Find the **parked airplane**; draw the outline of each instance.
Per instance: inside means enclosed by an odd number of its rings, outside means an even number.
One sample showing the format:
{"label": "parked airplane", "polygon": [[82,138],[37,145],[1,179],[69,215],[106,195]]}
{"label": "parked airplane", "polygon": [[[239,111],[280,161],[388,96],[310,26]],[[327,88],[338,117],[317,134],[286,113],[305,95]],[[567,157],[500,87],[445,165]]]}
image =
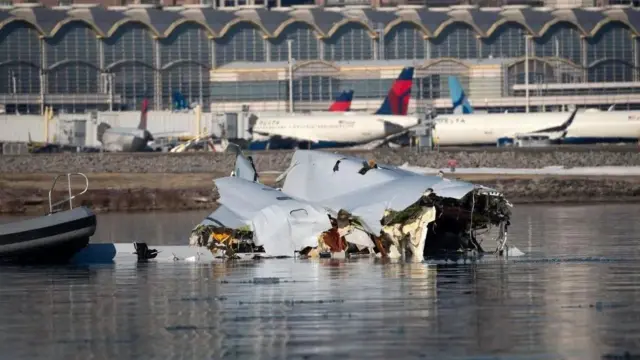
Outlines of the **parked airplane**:
{"label": "parked airplane", "polygon": [[569,127],[574,121],[577,112],[577,108],[570,113],[508,113],[486,114],[459,114],[439,115],[434,119],[435,127],[433,135],[438,145],[442,146],[453,145],[495,145],[501,142],[513,141],[515,137],[532,136],[538,138],[542,137],[552,141],[557,141],[566,136]]}
{"label": "parked airplane", "polygon": [[452,103],[454,107],[454,114],[437,116],[434,120],[435,125],[434,136],[439,145],[493,145],[512,142],[516,137],[544,139],[551,142],[566,144],[579,144],[637,142],[640,135],[640,111],[614,111],[614,104],[605,112],[594,109],[587,109],[580,112],[576,109],[570,113],[562,112],[514,113],[477,114],[473,112],[465,93],[457,78],[450,76],[449,81]]}
{"label": "parked airplane", "polygon": [[543,138],[552,142],[564,144],[582,144],[632,142],[637,142],[640,135],[640,111],[577,112],[577,107],[570,114],[565,112],[537,113],[459,114],[437,116],[434,120],[435,124],[434,136],[438,144],[443,146],[452,145],[495,145],[499,143],[511,142],[516,137],[528,137]]}
{"label": "parked airplane", "polygon": [[396,79],[379,109],[373,114],[366,114],[339,112],[330,112],[322,114],[291,114],[275,116],[265,116],[257,118],[255,125],[250,129],[253,138],[249,146],[249,150],[280,149],[290,149],[296,147],[303,147],[315,149],[322,148],[353,146],[367,143],[403,133],[420,122],[417,117],[406,116],[411,92],[414,67],[405,67]]}
{"label": "parked airplane", "polygon": [[140,152],[141,151],[152,151],[148,146],[148,142],[153,140],[152,134],[146,129],[147,125],[148,99],[144,99],[142,102],[140,122],[137,128],[113,127],[107,123],[99,123],[97,130],[97,138],[102,144],[103,149],[107,151]]}

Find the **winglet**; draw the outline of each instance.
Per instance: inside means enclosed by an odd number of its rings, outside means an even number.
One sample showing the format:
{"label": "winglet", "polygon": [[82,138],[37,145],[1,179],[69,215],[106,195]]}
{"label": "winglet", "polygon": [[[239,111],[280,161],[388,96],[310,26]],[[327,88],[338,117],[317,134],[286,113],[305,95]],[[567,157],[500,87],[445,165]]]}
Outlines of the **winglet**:
{"label": "winglet", "polygon": [[404,67],[397,79],[395,80],[381,106],[375,113],[377,115],[407,115],[412,85],[413,83],[414,67]]}
{"label": "winglet", "polygon": [[348,91],[344,91],[337,97],[335,102],[330,106],[329,111],[334,112],[345,112],[350,110],[352,100],[354,91],[349,89]]}
{"label": "winglet", "polygon": [[449,76],[448,80],[451,100],[454,114],[468,114],[473,113],[473,109],[468,100],[464,91],[464,90],[457,77],[453,76]]}

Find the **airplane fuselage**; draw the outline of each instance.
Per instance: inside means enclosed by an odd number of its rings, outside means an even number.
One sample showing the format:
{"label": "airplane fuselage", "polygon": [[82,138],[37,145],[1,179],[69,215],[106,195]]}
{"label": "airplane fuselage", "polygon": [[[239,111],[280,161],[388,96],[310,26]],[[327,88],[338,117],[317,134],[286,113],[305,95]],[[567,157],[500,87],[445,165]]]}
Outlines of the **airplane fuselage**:
{"label": "airplane fuselage", "polygon": [[[458,114],[444,115],[436,117],[434,135],[437,139],[439,145],[445,146],[452,145],[495,145],[500,138],[512,138],[518,134],[525,134],[560,125],[569,118],[570,112],[558,112],[556,113],[518,113],[496,114]],[[567,129],[566,136],[560,141],[564,143],[587,143],[637,141],[640,134],[640,112],[628,111],[613,111],[609,112],[578,112],[573,122]],[[546,135],[557,135],[550,133]]]}
{"label": "airplane fuselage", "polygon": [[109,128],[104,133],[102,137],[102,145],[105,150],[115,152],[119,151],[126,152],[134,152],[145,151],[147,147],[147,140],[149,137],[148,131],[135,128]]}
{"label": "airplane fuselage", "polygon": [[275,117],[260,117],[253,128],[254,136],[249,148],[255,150],[267,148],[290,148],[301,143],[305,143],[302,147],[315,149],[320,148],[350,146],[370,142],[402,131],[418,124],[418,118],[409,116],[398,116],[345,113],[329,113],[318,115],[286,115]]}

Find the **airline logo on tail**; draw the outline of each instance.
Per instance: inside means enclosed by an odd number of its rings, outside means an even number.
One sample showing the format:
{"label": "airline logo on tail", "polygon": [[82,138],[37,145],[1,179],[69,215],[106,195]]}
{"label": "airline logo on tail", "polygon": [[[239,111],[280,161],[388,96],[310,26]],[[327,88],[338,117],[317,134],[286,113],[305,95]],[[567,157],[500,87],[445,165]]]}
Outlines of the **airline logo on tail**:
{"label": "airline logo on tail", "polygon": [[349,90],[348,91],[344,91],[337,97],[335,102],[330,106],[329,111],[332,112],[346,112],[350,111],[351,102],[352,102],[354,90]]}
{"label": "airline logo on tail", "polygon": [[459,81],[457,77],[453,76],[449,76],[448,79],[451,100],[454,114],[469,114],[473,113],[473,109],[468,100],[463,88]]}
{"label": "airline logo on tail", "polygon": [[173,102],[173,110],[180,111],[188,110],[191,108],[188,103],[184,96],[182,95],[180,91],[175,91],[172,96]]}
{"label": "airline logo on tail", "polygon": [[146,130],[147,128],[147,115],[149,103],[147,98],[144,98],[141,105],[141,113],[140,122],[138,126],[138,129],[142,130]]}
{"label": "airline logo on tail", "polygon": [[381,106],[375,114],[378,115],[398,115],[407,116],[408,108],[410,98],[412,85],[413,83],[414,67],[405,67],[393,84]]}

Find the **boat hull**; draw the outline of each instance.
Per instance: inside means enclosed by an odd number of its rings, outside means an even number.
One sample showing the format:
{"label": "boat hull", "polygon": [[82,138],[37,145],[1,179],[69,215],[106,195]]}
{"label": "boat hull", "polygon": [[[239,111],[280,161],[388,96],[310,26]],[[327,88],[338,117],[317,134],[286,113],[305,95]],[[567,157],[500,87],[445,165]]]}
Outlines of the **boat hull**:
{"label": "boat hull", "polygon": [[67,262],[77,253],[87,246],[91,237],[96,231],[96,216],[91,210],[85,207],[81,207],[32,219],[0,225],[0,262],[38,264],[61,263]]}

